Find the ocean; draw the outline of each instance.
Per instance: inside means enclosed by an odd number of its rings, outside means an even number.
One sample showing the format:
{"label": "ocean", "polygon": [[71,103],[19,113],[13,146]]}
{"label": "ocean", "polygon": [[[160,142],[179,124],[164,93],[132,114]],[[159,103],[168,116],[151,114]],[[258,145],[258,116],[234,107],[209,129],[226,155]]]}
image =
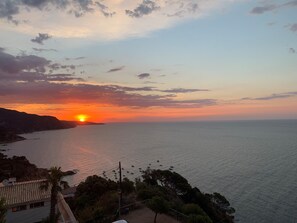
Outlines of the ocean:
{"label": "ocean", "polygon": [[192,185],[207,193],[218,192],[225,196],[236,210],[236,221],[243,223],[290,223],[297,222],[297,120],[275,120],[273,121],[236,121],[202,122],[156,123],[123,123],[100,125],[81,126],[71,129],[37,132],[23,135],[27,140],[9,144],[3,148],[7,149],[6,155],[24,155],[33,163],[40,167],[61,166],[63,170],[79,169],[79,173],[68,178],[71,184],[77,184],[88,176],[93,174],[102,175],[104,171],[111,179],[116,177],[118,163],[120,160],[124,169],[122,174],[132,179],[139,176],[139,170],[148,167],[166,169],[173,165],[173,170],[187,178]]}

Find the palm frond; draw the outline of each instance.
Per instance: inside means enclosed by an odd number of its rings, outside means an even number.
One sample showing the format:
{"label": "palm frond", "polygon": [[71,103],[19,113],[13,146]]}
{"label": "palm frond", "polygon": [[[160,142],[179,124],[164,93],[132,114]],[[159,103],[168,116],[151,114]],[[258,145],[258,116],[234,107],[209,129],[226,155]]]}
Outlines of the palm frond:
{"label": "palm frond", "polygon": [[70,187],[67,181],[60,181],[60,185],[64,188],[62,189],[66,189]]}
{"label": "palm frond", "polygon": [[39,190],[42,190],[47,191],[49,188],[50,184],[48,180],[47,180],[43,182],[42,182],[39,188],[41,189]]}

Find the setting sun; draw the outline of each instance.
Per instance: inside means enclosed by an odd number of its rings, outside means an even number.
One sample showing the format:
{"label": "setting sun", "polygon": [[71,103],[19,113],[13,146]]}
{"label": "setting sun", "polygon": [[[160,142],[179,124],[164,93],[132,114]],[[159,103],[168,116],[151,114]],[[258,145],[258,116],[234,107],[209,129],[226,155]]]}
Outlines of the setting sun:
{"label": "setting sun", "polygon": [[79,122],[85,122],[87,120],[88,116],[83,114],[79,114],[81,115],[77,115],[76,118]]}

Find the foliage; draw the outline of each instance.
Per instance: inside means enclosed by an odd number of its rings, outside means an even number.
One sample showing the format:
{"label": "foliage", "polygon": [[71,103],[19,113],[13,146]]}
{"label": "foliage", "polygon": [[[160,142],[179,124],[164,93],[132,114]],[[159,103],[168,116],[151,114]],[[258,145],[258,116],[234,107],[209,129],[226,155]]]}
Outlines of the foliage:
{"label": "foliage", "polygon": [[18,156],[8,157],[0,152],[0,182],[11,177],[15,177],[20,181],[24,181],[45,178],[47,174],[48,173],[46,169],[41,168],[37,168],[34,164],[30,163],[24,156]]}
{"label": "foliage", "polygon": [[149,185],[144,184],[142,187],[137,190],[137,197],[141,200],[145,200],[153,198],[155,196],[164,197],[162,198],[166,197],[166,193],[160,187],[156,186]]}
{"label": "foliage", "polygon": [[209,194],[205,194],[201,193],[198,189],[194,188],[193,189],[190,194],[191,200],[191,202],[198,204],[211,219],[213,222],[232,223],[233,221],[233,216],[230,216],[226,209],[224,208],[222,208],[215,203],[213,199],[213,196]]}
{"label": "foliage", "polygon": [[[188,221],[192,223],[209,223],[214,222],[229,223],[233,223],[233,217],[229,215],[232,209],[227,199],[218,193],[210,194],[204,194],[197,188],[192,188],[186,179],[177,173],[166,170],[156,170],[148,169],[143,172],[142,178],[137,178],[135,184],[126,178],[123,179],[122,184],[123,200],[130,200],[125,204],[130,204],[136,201],[136,198],[142,201],[148,199],[147,206],[155,212],[155,222],[157,219],[157,215],[161,213],[166,213],[169,209],[173,209],[188,216]],[[83,223],[96,222],[110,222],[118,209],[118,203],[119,195],[118,193],[119,183],[95,175],[89,177],[83,182],[78,185],[74,199],[72,203],[72,207],[78,220]]]}
{"label": "foliage", "polygon": [[138,197],[143,198],[151,196],[154,196],[155,190],[163,192],[165,190],[166,192],[164,197],[168,200],[172,200],[178,198],[182,200],[185,204],[192,203],[196,204],[205,212],[204,216],[209,216],[212,221],[216,222],[229,223],[233,223],[233,216],[230,215],[230,213],[234,213],[235,209],[229,206],[230,205],[226,198],[221,195],[217,193],[213,194],[205,194],[201,192],[198,188],[192,188],[186,179],[177,173],[166,170],[157,170],[147,169],[143,174],[143,184],[147,185],[146,187],[140,183],[138,187],[142,188],[141,190],[137,190],[138,192]]}
{"label": "foliage", "polygon": [[109,191],[116,190],[118,189],[118,186],[116,182],[109,180],[107,180],[103,178],[96,175],[92,175],[94,176],[89,176],[85,181],[80,183],[77,188],[75,196],[76,204],[77,208],[81,209],[87,206],[95,204],[101,196],[105,193]]}
{"label": "foliage", "polygon": [[102,195],[96,205],[96,206],[101,207],[102,207],[103,212],[108,215],[115,215],[118,208],[118,202],[119,198],[118,193],[117,191],[110,191]]}
{"label": "foliage", "polygon": [[7,209],[6,210],[5,204],[5,200],[4,198],[0,198],[0,223],[5,223],[5,217]]}
{"label": "foliage", "polygon": [[148,184],[151,185],[160,185],[173,192],[177,195],[181,195],[186,194],[190,189],[191,191],[191,187],[186,179],[177,173],[176,172],[172,172],[168,170],[155,170],[147,169],[142,176],[144,180],[143,181]]}
{"label": "foliage", "polygon": [[188,203],[190,204],[185,204],[182,209],[182,212],[187,215],[192,215],[190,214],[199,215],[205,215],[205,213],[198,205],[193,203]]}
{"label": "foliage", "polygon": [[[87,177],[85,181],[80,183],[77,188],[73,202],[72,209],[75,210],[75,213],[79,222],[83,223],[94,222],[100,222],[110,218],[115,215],[118,208],[118,201],[119,197],[118,192],[118,183],[98,176],[96,175]],[[134,190],[133,182],[128,180],[124,180],[124,191],[128,193],[129,190],[135,191]],[[131,189],[131,182],[133,187]]]}
{"label": "foliage", "polygon": [[187,223],[212,223],[211,219],[207,216],[198,215],[194,214],[195,215],[190,215],[188,220]]}
{"label": "foliage", "polygon": [[147,204],[150,209],[155,212],[155,214],[154,223],[156,223],[157,216],[158,214],[162,214],[168,212],[169,208],[168,202],[162,198],[157,196],[153,197],[148,203],[149,204]]}
{"label": "foliage", "polygon": [[95,221],[99,221],[103,219],[105,215],[102,209],[102,207],[92,206],[90,206],[81,210],[76,212],[78,222],[83,223],[85,223]]}
{"label": "foliage", "polygon": [[128,194],[132,193],[135,189],[133,181],[131,181],[127,178],[125,178],[127,177],[123,178],[122,183],[122,191],[124,194]]}
{"label": "foliage", "polygon": [[69,186],[67,182],[62,180],[63,178],[63,172],[61,171],[61,167],[51,167],[45,181],[43,183],[40,187],[41,190],[49,190],[47,189],[51,188],[51,200],[50,211],[49,222],[51,223],[55,222],[55,215],[56,217],[55,209],[57,202],[57,196],[59,191],[63,191],[61,190],[69,187]]}

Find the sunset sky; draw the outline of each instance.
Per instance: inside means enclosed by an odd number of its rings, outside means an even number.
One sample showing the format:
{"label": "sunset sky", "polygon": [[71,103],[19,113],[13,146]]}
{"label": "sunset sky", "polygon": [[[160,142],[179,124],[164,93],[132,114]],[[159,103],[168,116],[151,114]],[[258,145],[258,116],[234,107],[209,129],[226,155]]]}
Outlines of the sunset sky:
{"label": "sunset sky", "polygon": [[167,0],[0,0],[0,107],[44,115],[52,115],[65,120],[72,120],[80,114],[86,114],[90,121],[116,122],[135,121],[180,121],[297,118],[297,0]]}

